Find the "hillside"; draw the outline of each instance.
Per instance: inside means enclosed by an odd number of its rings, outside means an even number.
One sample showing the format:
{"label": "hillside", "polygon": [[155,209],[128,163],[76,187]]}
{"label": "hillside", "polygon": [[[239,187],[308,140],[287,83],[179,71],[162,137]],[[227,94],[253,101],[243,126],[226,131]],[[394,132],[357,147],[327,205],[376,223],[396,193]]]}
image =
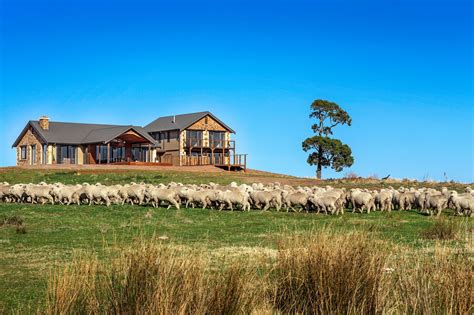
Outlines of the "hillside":
{"label": "hillside", "polygon": [[0,182],[19,183],[37,183],[42,181],[50,183],[54,182],[71,183],[81,183],[85,182],[94,183],[99,182],[103,184],[123,184],[131,182],[168,183],[172,181],[186,184],[191,183],[198,184],[212,182],[223,184],[228,184],[234,181],[238,183],[278,183],[294,186],[327,185],[350,188],[357,187],[375,189],[391,186],[397,188],[401,186],[410,187],[425,187],[440,188],[444,186],[460,191],[469,184],[450,182],[423,182],[391,179],[385,180],[358,178],[351,178],[319,180],[311,178],[304,178],[250,169],[245,172],[229,172],[213,166],[174,167],[170,166],[131,166],[87,165],[73,166],[61,165],[38,166],[25,167],[6,167],[0,168]]}

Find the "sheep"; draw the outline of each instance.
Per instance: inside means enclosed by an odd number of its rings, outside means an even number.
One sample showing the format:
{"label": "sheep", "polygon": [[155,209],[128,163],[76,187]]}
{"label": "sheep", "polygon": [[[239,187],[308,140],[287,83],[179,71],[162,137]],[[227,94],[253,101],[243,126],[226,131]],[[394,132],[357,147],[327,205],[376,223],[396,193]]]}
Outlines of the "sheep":
{"label": "sheep", "polygon": [[[269,209],[272,204],[277,204],[276,196],[271,192],[267,191],[254,191],[250,192],[250,198],[252,201],[253,205],[255,205],[259,209],[263,207],[263,211],[265,211]],[[277,210],[279,211],[279,207],[278,206]]]}
{"label": "sheep", "polygon": [[30,198],[31,199],[31,203],[36,203],[40,202],[45,205],[45,202],[49,202],[54,205],[54,200],[51,194],[51,187],[42,183],[42,184],[37,185],[33,184],[30,184],[26,185],[24,192],[26,196]]}
{"label": "sheep", "polygon": [[212,191],[208,190],[197,190],[199,191],[188,189],[186,189],[182,191],[185,197],[186,201],[185,207],[188,208],[190,203],[194,209],[195,203],[201,204],[202,208],[205,209],[211,203],[210,198]]}
{"label": "sheep", "polygon": [[107,207],[111,205],[109,194],[109,190],[104,186],[99,183],[92,185],[85,183],[82,187],[78,189],[73,193],[72,198],[79,206],[83,200],[87,199],[89,206],[94,203],[100,203],[104,201]]}
{"label": "sheep", "polygon": [[8,194],[12,201],[17,202],[22,202],[26,201],[27,197],[25,193],[26,187],[26,185],[24,184],[15,184],[11,186],[10,187]]}
{"label": "sheep", "polygon": [[239,206],[244,210],[250,211],[251,208],[248,194],[240,191],[236,191],[226,190],[225,191],[219,190],[214,191],[213,199],[220,204],[219,211],[221,211],[226,205],[232,212],[234,203]]}
{"label": "sheep", "polygon": [[474,198],[469,194],[459,194],[456,192],[452,192],[448,200],[447,205],[455,210],[458,215],[461,215],[472,216],[474,209]]}
{"label": "sheep", "polygon": [[416,200],[416,193],[413,191],[405,191],[401,193],[398,200],[398,206],[399,210],[411,210]]}
{"label": "sheep", "polygon": [[10,196],[10,185],[7,183],[4,183],[0,184],[0,201],[10,201],[9,194]]}
{"label": "sheep", "polygon": [[328,195],[324,196],[320,195],[321,196],[310,196],[308,199],[309,202],[316,207],[318,213],[322,210],[326,214],[328,214],[328,210],[331,214],[337,213],[335,214],[343,213],[343,209],[341,200],[338,198],[334,196]]}
{"label": "sheep", "polygon": [[180,200],[175,191],[171,189],[161,188],[155,187],[151,185],[145,190],[145,195],[150,201],[151,199],[152,204],[155,208],[159,206],[161,201],[164,201],[168,203],[168,209],[174,206],[178,211],[180,208],[179,202]]}
{"label": "sheep", "polygon": [[122,201],[122,206],[123,204],[124,206],[125,202],[129,202],[132,206],[135,203],[139,204],[137,205],[142,205],[144,201],[145,197],[145,186],[134,183],[129,184],[131,185],[125,185],[119,189],[117,193],[119,197],[120,197]]}
{"label": "sheep", "polygon": [[387,190],[381,190],[381,191],[375,194],[374,200],[376,208],[382,211],[386,211],[391,212],[392,208],[392,201],[393,195],[392,197],[392,192]]}
{"label": "sheep", "polygon": [[69,186],[60,184],[60,185],[56,184],[52,186],[51,194],[56,202],[60,202],[58,203],[63,204],[69,205],[73,202],[75,201],[74,196],[75,192],[82,188],[82,185]]}
{"label": "sheep", "polygon": [[427,209],[430,216],[433,215],[433,210],[437,211],[435,212],[438,217],[441,213],[443,208],[444,209],[445,209],[447,205],[448,199],[441,195],[440,194],[434,195],[427,194],[426,196],[424,208]]}
{"label": "sheep", "polygon": [[[306,193],[297,191],[298,192],[294,192],[290,193],[284,197],[284,203],[288,212],[290,210],[301,212],[302,208],[308,210],[307,205],[308,207],[308,200],[309,196]],[[298,207],[299,205],[300,209],[296,210],[295,207]]]}
{"label": "sheep", "polygon": [[440,190],[429,188],[400,188],[396,190],[391,187],[379,190],[357,189],[346,190],[329,186],[322,187],[314,186],[303,186],[295,187],[273,183],[265,185],[261,183],[255,183],[251,185],[232,183],[228,185],[219,185],[214,183],[195,185],[184,185],[180,183],[174,183],[153,185],[142,183],[133,183],[122,185],[113,185],[107,186],[99,183],[91,184],[65,185],[61,183],[48,184],[43,182],[37,184],[16,184],[0,183],[0,202],[58,203],[66,205],[73,204],[104,204],[108,206],[112,204],[150,205],[157,207],[163,202],[167,203],[169,208],[173,206],[179,209],[181,204],[187,208],[197,206],[204,208],[230,209],[232,212],[236,207],[249,212],[251,208],[266,210],[274,207],[278,212],[283,206],[287,211],[315,210],[318,214],[322,211],[327,214],[344,214],[344,207],[351,205],[355,212],[360,212],[376,210],[387,211],[397,208],[401,210],[416,208],[423,212],[427,210],[430,215],[440,215],[441,211],[448,206],[452,208],[460,215],[472,215],[472,210],[474,198],[472,188],[466,187],[463,193],[451,191],[444,187]]}
{"label": "sheep", "polygon": [[366,209],[368,214],[373,208],[375,211],[375,207],[374,198],[371,193],[363,191],[361,191],[358,189],[352,189],[350,193],[350,197],[354,212],[358,211],[363,214],[364,207]]}

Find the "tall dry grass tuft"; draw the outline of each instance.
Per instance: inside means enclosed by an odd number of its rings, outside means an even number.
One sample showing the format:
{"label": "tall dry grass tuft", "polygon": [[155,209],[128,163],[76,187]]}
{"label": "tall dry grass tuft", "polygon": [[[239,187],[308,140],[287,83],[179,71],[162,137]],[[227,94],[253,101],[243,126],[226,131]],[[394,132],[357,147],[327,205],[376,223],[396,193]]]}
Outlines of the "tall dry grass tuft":
{"label": "tall dry grass tuft", "polygon": [[422,238],[433,240],[452,240],[457,238],[461,230],[461,226],[459,222],[453,220],[449,220],[444,218],[436,218],[434,224],[421,232]]}
{"label": "tall dry grass tuft", "polygon": [[61,271],[52,273],[49,279],[45,305],[45,310],[40,313],[53,314],[85,314],[96,313],[99,302],[96,298],[96,278],[98,274],[98,263],[96,257],[85,257],[66,267]]}
{"label": "tall dry grass tuft", "polygon": [[406,248],[374,239],[374,235],[363,232],[340,234],[329,231],[322,231],[312,235],[291,237],[280,244],[277,256],[273,256],[251,263],[242,259],[214,259],[199,252],[177,246],[162,245],[154,241],[140,242],[131,247],[111,250],[106,260],[88,256],[81,258],[62,270],[51,275],[45,301],[39,313],[46,314],[271,314],[277,313],[332,314],[474,314],[474,295],[473,281],[474,263],[469,249],[454,249],[442,244],[437,246],[434,254],[420,249]]}
{"label": "tall dry grass tuft", "polygon": [[372,314],[381,311],[384,307],[385,299],[382,290],[382,282],[384,278],[384,270],[388,255],[383,246],[368,238],[366,234],[358,233],[339,235],[333,235],[326,233],[318,233],[309,240],[295,239],[279,248],[279,255],[273,273],[275,288],[273,294],[274,306],[283,313],[328,314]]}
{"label": "tall dry grass tuft", "polygon": [[252,313],[258,299],[258,293],[253,286],[255,282],[250,273],[241,264],[208,273],[208,263],[199,254],[152,243],[142,243],[131,249],[124,249],[118,257],[107,263],[91,258],[81,260],[52,276],[49,282],[45,314],[100,314],[104,313],[125,314],[223,314]]}
{"label": "tall dry grass tuft", "polygon": [[467,252],[456,252],[445,247],[440,247],[433,255],[414,258],[407,255],[400,262],[401,266],[406,265],[411,267],[405,268],[400,268],[394,275],[394,299],[397,304],[397,308],[400,312],[408,314],[474,314],[474,265],[471,254]]}

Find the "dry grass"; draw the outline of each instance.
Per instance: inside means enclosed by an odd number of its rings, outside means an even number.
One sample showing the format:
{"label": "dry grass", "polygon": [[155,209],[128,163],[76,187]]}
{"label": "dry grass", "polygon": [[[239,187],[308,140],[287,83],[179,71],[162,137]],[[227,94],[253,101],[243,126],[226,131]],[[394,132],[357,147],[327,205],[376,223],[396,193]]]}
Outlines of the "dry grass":
{"label": "dry grass", "polygon": [[400,268],[394,274],[393,282],[394,284],[394,296],[392,297],[397,303],[396,307],[399,312],[407,314],[473,314],[474,310],[474,282],[473,284],[474,266],[472,257],[469,253],[463,252],[457,252],[445,247],[440,247],[435,251],[434,255],[412,258],[406,258],[399,260]]}
{"label": "dry grass", "polygon": [[206,269],[207,263],[199,254],[152,243],[143,243],[132,249],[127,249],[109,263],[99,262],[94,256],[82,259],[60,272],[53,275],[49,284],[45,310],[40,313],[53,314],[104,314],[224,314],[251,313],[258,297],[252,288],[255,282],[250,273],[239,266],[232,267],[218,272],[209,273]]}
{"label": "dry grass", "polygon": [[460,224],[456,221],[443,218],[436,218],[434,224],[430,227],[423,231],[422,230],[421,236],[422,238],[434,240],[451,240],[456,239],[459,235],[461,229]]}
{"label": "dry grass", "polygon": [[0,226],[7,225],[22,225],[24,221],[23,220],[20,216],[15,215],[11,216],[7,216],[3,215],[4,216],[0,216]]}
{"label": "dry grass", "polygon": [[234,257],[226,261],[222,258],[215,260],[198,251],[187,248],[160,244],[157,240],[139,243],[132,247],[110,252],[110,256],[118,255],[106,261],[93,257],[83,257],[66,268],[51,274],[44,306],[37,312],[45,314],[231,314],[293,313],[308,314],[383,314],[387,313],[432,314],[472,314],[474,301],[472,276],[474,271],[472,256],[461,250],[454,251],[445,247],[438,247],[434,254],[394,247],[391,243],[375,240],[367,233],[338,234],[328,231],[320,231],[305,239],[301,236],[287,238],[280,244],[277,255],[270,255],[252,262]]}
{"label": "dry grass", "polygon": [[309,240],[295,239],[281,247],[274,271],[275,287],[273,300],[276,308],[284,313],[333,314],[370,314],[379,313],[384,307],[384,300],[381,296],[380,291],[384,275],[384,270],[388,256],[383,244],[379,244],[368,238],[366,234],[358,233],[339,235],[333,235],[325,233],[318,233]]}

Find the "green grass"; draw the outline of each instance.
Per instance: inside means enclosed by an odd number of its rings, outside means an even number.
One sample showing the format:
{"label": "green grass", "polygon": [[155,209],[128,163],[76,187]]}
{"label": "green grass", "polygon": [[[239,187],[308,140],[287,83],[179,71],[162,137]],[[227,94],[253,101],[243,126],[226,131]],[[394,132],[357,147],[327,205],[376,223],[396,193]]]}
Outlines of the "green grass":
{"label": "green grass", "polygon": [[[0,204],[0,214],[7,216],[17,215],[24,218],[27,234],[17,234],[14,226],[0,226],[0,289],[3,293],[0,297],[0,305],[7,309],[23,304],[28,300],[31,304],[44,292],[45,280],[51,267],[63,264],[71,260],[76,251],[81,250],[99,254],[106,244],[120,244],[131,243],[134,239],[142,237],[165,236],[169,238],[165,242],[196,247],[205,247],[211,250],[226,247],[264,247],[275,248],[278,241],[284,235],[290,233],[306,233],[327,227],[346,231],[354,229],[371,231],[378,238],[389,239],[395,242],[417,248],[434,244],[434,242],[420,240],[420,233],[434,224],[436,220],[414,212],[373,213],[366,215],[348,213],[339,217],[303,213],[222,211],[195,209],[169,210],[161,208],[155,209],[149,207],[129,206],[71,206],[15,204]],[[454,217],[447,217],[451,220],[467,220]]]}
{"label": "green grass", "polygon": [[66,184],[80,184],[85,182],[92,183],[100,182],[105,185],[110,185],[134,182],[138,183],[145,182],[153,184],[175,182],[180,182],[190,184],[199,184],[209,182],[213,182],[221,184],[228,184],[233,181],[242,182],[237,176],[225,173],[210,173],[190,172],[168,171],[140,171],[126,170],[118,172],[103,171],[92,171],[88,170],[80,171],[56,170],[43,170],[17,169],[14,172],[9,170],[0,172],[0,183],[5,181],[11,184],[20,183],[35,183],[44,182],[49,183],[60,182]]}
{"label": "green grass", "polygon": [[[7,225],[0,226],[0,314],[27,304],[34,306],[36,302],[44,297],[46,281],[52,268],[69,263],[78,251],[92,252],[105,257],[104,248],[108,248],[107,244],[131,244],[137,238],[150,239],[154,236],[168,236],[163,242],[200,248],[215,252],[224,250],[235,251],[245,247],[266,248],[276,248],[279,241],[286,235],[293,233],[307,233],[326,228],[344,231],[355,229],[369,231],[376,238],[387,239],[403,246],[407,246],[415,251],[431,249],[437,241],[423,239],[422,233],[435,225],[436,219],[419,214],[414,211],[385,213],[357,214],[347,213],[339,217],[303,213],[269,212],[254,211],[250,212],[236,212],[195,209],[169,210],[158,208],[131,206],[78,206],[7,204],[0,203],[0,217],[20,216],[24,221],[26,234],[18,234],[15,226]],[[169,171],[144,171],[122,170],[118,172],[82,170],[77,171],[55,170],[0,169],[0,182],[18,183],[59,182],[70,184],[86,182],[108,184],[136,182],[159,183],[179,182],[186,183],[207,183],[211,181],[219,184],[257,182],[263,179],[297,184],[308,184],[308,180],[268,174],[212,173]],[[336,181],[319,183],[347,187],[360,186],[375,188],[389,185],[385,183],[372,183]],[[472,219],[455,217],[448,213],[442,213],[446,220],[455,220],[466,233],[472,233]],[[464,239],[447,241],[453,246],[467,246]],[[462,190],[463,184],[439,183],[453,189]],[[410,183],[399,182],[400,186],[411,187]]]}

